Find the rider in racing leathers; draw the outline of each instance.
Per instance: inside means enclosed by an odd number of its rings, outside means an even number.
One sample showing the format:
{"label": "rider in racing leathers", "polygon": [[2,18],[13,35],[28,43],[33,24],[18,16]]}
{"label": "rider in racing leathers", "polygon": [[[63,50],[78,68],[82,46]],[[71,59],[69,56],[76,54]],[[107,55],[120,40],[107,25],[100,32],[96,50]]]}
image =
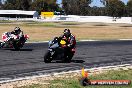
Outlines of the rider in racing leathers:
{"label": "rider in racing leathers", "polygon": [[69,29],[65,29],[62,36],[60,36],[60,38],[65,39],[66,39],[68,43],[67,42],[68,51],[66,51],[66,53],[72,55],[71,58],[72,58],[75,52],[76,45],[76,41],[75,36],[71,33]]}
{"label": "rider in racing leathers", "polygon": [[12,34],[20,36],[22,33],[23,35],[23,33],[19,27],[15,27],[15,29],[10,33]]}

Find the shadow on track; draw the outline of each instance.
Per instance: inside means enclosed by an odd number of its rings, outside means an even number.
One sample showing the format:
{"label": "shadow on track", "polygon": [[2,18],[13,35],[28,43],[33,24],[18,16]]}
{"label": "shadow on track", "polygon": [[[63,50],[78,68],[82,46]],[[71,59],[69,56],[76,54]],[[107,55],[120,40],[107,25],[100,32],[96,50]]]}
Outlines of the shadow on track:
{"label": "shadow on track", "polygon": [[23,49],[17,50],[9,48],[4,48],[6,49],[2,49],[5,50],[16,51],[33,51],[33,49]]}
{"label": "shadow on track", "polygon": [[71,62],[64,62],[60,60],[54,60],[50,63],[84,63],[86,61],[82,60],[71,60]]}
{"label": "shadow on track", "polygon": [[77,63],[84,63],[86,61],[82,60],[73,60],[70,62]]}

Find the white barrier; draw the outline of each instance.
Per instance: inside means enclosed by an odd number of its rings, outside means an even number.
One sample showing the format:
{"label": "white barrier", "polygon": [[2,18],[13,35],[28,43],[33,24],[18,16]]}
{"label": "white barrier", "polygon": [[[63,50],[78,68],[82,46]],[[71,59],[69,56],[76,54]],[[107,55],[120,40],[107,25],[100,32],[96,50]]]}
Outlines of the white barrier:
{"label": "white barrier", "polygon": [[70,15],[55,15],[54,17],[46,19],[42,19],[30,18],[7,18],[3,17],[3,19],[1,16],[0,20],[18,20],[22,21],[20,20],[25,21],[36,21],[41,22],[45,22],[49,21],[47,22],[61,21],[69,21],[74,22],[72,21],[77,22],[96,22],[111,23],[127,23],[131,24],[132,22],[132,18],[130,17],[122,17],[117,19],[113,19],[113,17],[103,16],[84,16]]}
{"label": "white barrier", "polygon": [[130,17],[123,17],[115,19],[116,18],[105,16],[84,16],[70,15],[64,16],[66,15],[63,15],[59,16],[54,16],[53,18],[49,19],[44,19],[40,21],[67,21],[82,22],[96,22],[111,23],[127,23],[131,24],[132,22],[132,18]]}

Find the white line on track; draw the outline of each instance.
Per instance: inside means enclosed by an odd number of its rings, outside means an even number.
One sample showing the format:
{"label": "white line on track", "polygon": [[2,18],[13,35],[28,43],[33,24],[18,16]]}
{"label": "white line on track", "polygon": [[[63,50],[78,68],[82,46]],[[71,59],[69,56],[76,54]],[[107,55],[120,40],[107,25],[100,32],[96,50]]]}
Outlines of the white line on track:
{"label": "white line on track", "polygon": [[[80,40],[76,42],[83,42],[92,41],[90,42],[95,41],[112,41],[110,40],[94,40],[91,39],[87,40]],[[113,41],[117,41],[115,40],[120,41],[122,40],[123,41],[132,41],[132,39],[116,39]],[[42,41],[40,42],[25,42],[28,43],[48,43],[50,41]]]}
{"label": "white line on track", "polygon": [[[87,40],[80,40],[76,42],[83,42],[92,41],[90,42],[95,41],[112,41],[110,40],[94,40],[91,39]],[[39,41],[37,42],[25,42],[28,43],[48,43],[50,41]],[[132,39],[115,39],[115,42],[117,40],[118,41],[122,40],[123,41],[132,41]],[[1,43],[3,41],[1,40],[0,40]]]}

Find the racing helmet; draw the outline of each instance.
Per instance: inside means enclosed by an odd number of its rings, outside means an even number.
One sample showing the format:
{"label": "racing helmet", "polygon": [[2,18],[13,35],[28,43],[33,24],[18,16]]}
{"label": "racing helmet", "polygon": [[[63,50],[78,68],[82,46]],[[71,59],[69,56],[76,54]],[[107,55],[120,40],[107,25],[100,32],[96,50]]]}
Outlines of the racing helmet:
{"label": "racing helmet", "polygon": [[14,32],[17,34],[19,34],[21,31],[19,27],[15,27]]}
{"label": "racing helmet", "polygon": [[64,36],[68,37],[72,34],[71,33],[69,29],[64,29],[64,30],[63,34],[64,32]]}

